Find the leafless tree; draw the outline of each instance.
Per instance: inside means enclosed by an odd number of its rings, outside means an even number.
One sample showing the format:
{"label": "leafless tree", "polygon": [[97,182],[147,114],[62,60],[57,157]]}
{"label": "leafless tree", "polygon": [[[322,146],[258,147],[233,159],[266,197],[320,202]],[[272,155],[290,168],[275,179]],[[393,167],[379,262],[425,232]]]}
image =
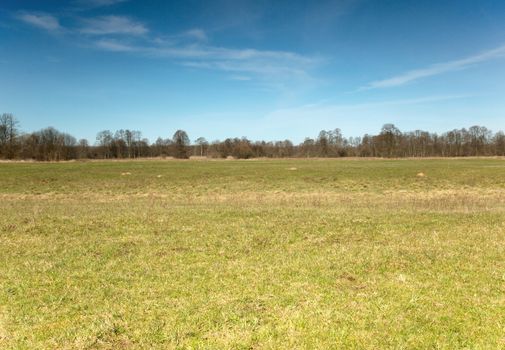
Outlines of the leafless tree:
{"label": "leafless tree", "polygon": [[200,156],[203,156],[204,154],[204,150],[206,151],[207,148],[209,144],[205,138],[204,137],[200,137],[195,140],[195,144],[199,146]]}
{"label": "leafless tree", "polygon": [[188,136],[186,132],[182,130],[177,130],[174,134],[172,138],[173,145],[174,147],[174,157],[177,158],[181,159],[185,159],[189,158],[189,149],[190,141]]}
{"label": "leafless tree", "polygon": [[18,148],[16,143],[18,135],[18,121],[12,114],[8,113],[3,113],[0,117],[0,156],[10,159],[15,158],[16,154]]}
{"label": "leafless tree", "polygon": [[96,141],[99,148],[99,153],[101,157],[106,159],[112,157],[112,146],[114,139],[112,134],[111,131],[107,130],[103,130],[98,133],[96,137]]}
{"label": "leafless tree", "polygon": [[39,160],[58,160],[80,158],[133,158],[151,156],[163,156],[172,155],[178,158],[188,158],[191,152],[204,156],[224,158],[230,156],[238,158],[265,157],[339,157],[350,156],[373,157],[427,157],[431,156],[452,157],[477,156],[505,156],[505,134],[501,131],[495,133],[482,126],[472,126],[468,128],[455,129],[441,134],[420,130],[402,132],[392,124],[385,124],[377,135],[366,134],[362,137],[345,138],[340,129],[322,130],[315,139],[307,137],[302,143],[295,145],[290,140],[278,141],[252,141],[246,138],[228,138],[223,141],[214,141],[210,144],[202,137],[195,140],[195,144],[191,146],[187,132],[178,129],[170,140],[159,138],[152,144],[141,135],[140,131],[120,129],[113,134],[109,129],[99,132],[96,137],[96,143],[92,146],[83,138],[78,143],[74,137],[50,127],[31,133],[21,134],[18,129],[18,122],[11,114],[5,113],[0,116],[0,158],[31,158]]}

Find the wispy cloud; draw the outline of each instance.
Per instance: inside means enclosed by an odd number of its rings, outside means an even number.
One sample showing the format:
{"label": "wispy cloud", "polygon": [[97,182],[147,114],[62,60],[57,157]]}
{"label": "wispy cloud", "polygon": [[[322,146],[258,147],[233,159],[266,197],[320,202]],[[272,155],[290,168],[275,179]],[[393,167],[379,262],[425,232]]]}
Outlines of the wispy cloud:
{"label": "wispy cloud", "polygon": [[358,90],[367,90],[400,86],[420,79],[445,73],[455,71],[466,69],[476,64],[499,58],[505,57],[505,45],[491,50],[485,51],[475,55],[461,59],[447,62],[434,64],[428,67],[409,71],[399,75],[383,80],[373,81]]}
{"label": "wispy cloud", "polygon": [[49,31],[57,31],[62,29],[59,23],[59,20],[54,16],[49,14],[43,13],[39,13],[31,12],[33,13],[26,12],[20,13],[15,17],[23,22],[36,27]]}
{"label": "wispy cloud", "polygon": [[95,42],[96,47],[103,50],[114,52],[132,52],[136,51],[136,48],[131,46],[127,44],[124,44],[115,40],[102,39]]}
{"label": "wispy cloud", "polygon": [[89,8],[102,7],[109,6],[121,3],[128,1],[129,0],[77,0],[75,3],[80,6],[86,7]]}
{"label": "wispy cloud", "polygon": [[207,36],[205,32],[205,31],[196,28],[194,29],[193,29],[186,31],[183,35],[189,38],[190,38],[201,41],[205,41],[207,40]]}
{"label": "wispy cloud", "polygon": [[302,67],[299,67],[291,62],[287,64],[274,60],[265,61],[261,60],[220,60],[196,62],[190,61],[181,63],[188,67],[209,69],[225,71],[235,73],[249,73],[264,77],[274,78],[285,77],[292,79],[308,77],[308,75]]}
{"label": "wispy cloud", "polygon": [[284,51],[275,51],[251,49],[237,49],[195,44],[189,44],[191,45],[179,46],[153,47],[145,48],[146,52],[163,57],[196,58],[203,58],[211,60],[230,60],[235,61],[258,60],[269,60],[282,61],[286,63],[293,62],[301,65],[313,63],[314,59],[290,52]]}
{"label": "wispy cloud", "polygon": [[[98,50],[120,53],[128,53],[155,59],[165,59],[188,68],[212,70],[226,72],[233,80],[260,80],[272,86],[286,87],[290,82],[303,80],[308,83],[311,79],[308,72],[319,63],[321,59],[288,51],[274,50],[263,50],[251,48],[234,48],[211,45],[206,32],[199,28],[193,28],[177,33],[166,34],[152,33],[146,24],[129,17],[113,15],[95,17],[79,18],[73,27],[63,28],[56,17],[49,14],[37,13],[23,13],[18,16],[21,21],[52,31],[61,30],[74,40],[81,42],[82,46],[91,46]],[[95,0],[87,2],[97,4],[112,4],[114,0]]]}
{"label": "wispy cloud", "polygon": [[148,31],[147,27],[142,23],[133,20],[127,17],[121,16],[102,16],[100,17],[84,19],[83,21],[83,25],[80,29],[81,34],[82,33],[93,35],[108,35],[115,34],[138,35],[146,34]]}
{"label": "wispy cloud", "polygon": [[246,73],[248,80],[252,80],[251,74],[257,78],[266,79],[299,79],[308,78],[307,71],[317,63],[317,59],[292,52],[250,49],[238,49],[221,47],[204,44],[197,41],[180,43],[176,41],[162,41],[158,40],[146,42],[142,44],[133,44],[128,40],[119,40],[118,39],[101,39],[95,42],[95,47],[102,50],[117,52],[129,52],[154,58],[169,59],[184,66],[193,68],[223,71],[231,73],[236,77]]}
{"label": "wispy cloud", "polygon": [[472,97],[474,95],[464,94],[460,94],[456,95],[435,95],[411,98],[400,99],[379,101],[355,103],[356,104],[348,104],[328,103],[329,99],[318,103],[313,103],[287,109],[281,109],[275,112],[282,113],[300,112],[303,111],[311,113],[324,114],[331,116],[332,112],[336,112],[367,109],[371,109],[379,107],[417,105],[421,104],[441,102]]}

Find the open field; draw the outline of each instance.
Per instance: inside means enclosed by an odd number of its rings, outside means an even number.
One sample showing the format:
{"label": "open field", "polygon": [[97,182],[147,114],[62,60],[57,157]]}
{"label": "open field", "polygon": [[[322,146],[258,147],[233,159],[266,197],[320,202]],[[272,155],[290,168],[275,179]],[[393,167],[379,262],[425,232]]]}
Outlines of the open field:
{"label": "open field", "polygon": [[70,163],[0,163],[0,349],[112,349],[121,348],[280,349],[305,348],[490,349],[505,348],[505,159],[434,159],[426,160],[296,160],[76,162]]}

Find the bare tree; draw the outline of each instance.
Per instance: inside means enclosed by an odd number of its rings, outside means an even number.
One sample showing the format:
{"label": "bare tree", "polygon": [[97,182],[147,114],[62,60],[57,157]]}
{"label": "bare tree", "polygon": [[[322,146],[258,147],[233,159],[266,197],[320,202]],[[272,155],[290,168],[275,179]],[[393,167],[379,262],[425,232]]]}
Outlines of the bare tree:
{"label": "bare tree", "polygon": [[243,159],[247,159],[252,157],[254,153],[252,148],[251,143],[247,138],[243,137],[242,139],[234,139],[233,146],[233,150],[232,155],[236,158]]}
{"label": "bare tree", "polygon": [[78,142],[77,149],[76,154],[77,152],[77,156],[79,159],[83,159],[90,158],[90,148],[87,140],[85,139],[80,139]]}
{"label": "bare tree", "polygon": [[174,157],[176,158],[185,159],[189,158],[189,150],[190,140],[186,132],[182,130],[177,130],[174,134],[172,139],[174,148]]}
{"label": "bare tree", "polygon": [[172,155],[178,158],[188,158],[191,152],[203,156],[224,158],[230,156],[240,158],[263,157],[337,157],[351,156],[374,157],[485,156],[505,156],[505,134],[501,131],[494,133],[482,126],[473,126],[469,128],[456,129],[440,134],[419,130],[402,132],[392,124],[385,124],[379,134],[345,138],[339,129],[322,130],[316,139],[308,138],[296,146],[290,140],[278,141],[252,141],[245,138],[228,138],[223,141],[213,141],[210,145],[203,136],[195,140],[195,144],[191,146],[187,132],[178,129],[170,140],[159,138],[151,145],[147,139],[142,139],[140,131],[120,129],[114,135],[108,130],[101,131],[97,135],[95,144],[91,147],[84,138],[77,142],[74,137],[50,127],[29,134],[19,134],[17,120],[9,113],[0,114],[0,158],[31,158],[39,160],[55,160],[81,158],[116,158]]}
{"label": "bare tree", "polygon": [[206,150],[207,146],[208,148],[208,143],[206,139],[204,137],[200,137],[196,139],[195,142],[199,147],[200,151],[200,156],[203,156],[204,152],[204,148]]}
{"label": "bare tree", "polygon": [[316,144],[318,148],[318,155],[322,157],[326,157],[329,156],[329,149],[330,151],[329,142],[329,136],[327,131],[323,130],[321,130],[319,134],[317,139]]}
{"label": "bare tree", "polygon": [[505,135],[504,133],[500,131],[501,132],[496,133],[493,140],[495,149],[494,152],[495,155],[504,156],[505,156]]}
{"label": "bare tree", "polygon": [[385,124],[382,128],[381,132],[378,136],[381,149],[382,156],[391,157],[396,156],[397,149],[400,142],[401,134],[400,129],[396,128],[394,124]]}
{"label": "bare tree", "polygon": [[99,146],[99,150],[102,158],[106,158],[106,159],[111,157],[111,152],[112,144],[114,139],[110,130],[103,130],[98,133],[96,137],[96,141],[98,146]]}
{"label": "bare tree", "polygon": [[18,122],[12,114],[8,113],[3,113],[0,117],[0,156],[10,159],[15,158],[17,149],[16,144],[16,139],[18,135]]}
{"label": "bare tree", "polygon": [[316,156],[314,149],[315,147],[315,141],[312,139],[307,137],[304,141],[300,146],[301,155],[307,157],[311,157]]}

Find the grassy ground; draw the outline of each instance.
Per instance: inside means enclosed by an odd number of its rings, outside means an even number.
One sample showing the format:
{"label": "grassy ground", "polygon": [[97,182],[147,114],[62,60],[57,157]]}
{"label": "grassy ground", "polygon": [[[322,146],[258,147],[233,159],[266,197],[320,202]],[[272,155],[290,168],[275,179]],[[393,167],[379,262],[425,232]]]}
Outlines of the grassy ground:
{"label": "grassy ground", "polygon": [[223,348],[305,348],[490,349],[505,348],[505,159],[469,159],[461,160],[389,160],[169,161],[42,163],[0,163],[0,348],[12,349]]}

